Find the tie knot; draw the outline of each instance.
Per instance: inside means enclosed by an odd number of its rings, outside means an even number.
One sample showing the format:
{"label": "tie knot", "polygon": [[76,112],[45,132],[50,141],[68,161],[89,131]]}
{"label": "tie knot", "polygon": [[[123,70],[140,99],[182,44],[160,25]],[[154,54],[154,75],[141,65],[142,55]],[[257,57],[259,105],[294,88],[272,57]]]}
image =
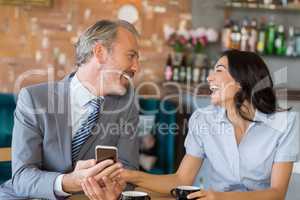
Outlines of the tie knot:
{"label": "tie knot", "polygon": [[97,98],[90,100],[90,104],[92,108],[97,110],[100,109],[101,106],[104,101],[103,97],[97,97]]}

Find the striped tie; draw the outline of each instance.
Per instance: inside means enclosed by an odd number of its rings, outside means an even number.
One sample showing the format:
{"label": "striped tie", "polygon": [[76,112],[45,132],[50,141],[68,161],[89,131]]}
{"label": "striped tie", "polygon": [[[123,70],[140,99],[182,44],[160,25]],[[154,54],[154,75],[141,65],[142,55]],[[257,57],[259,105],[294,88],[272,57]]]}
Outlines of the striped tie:
{"label": "striped tie", "polygon": [[92,128],[94,127],[96,123],[99,118],[99,112],[100,108],[103,103],[104,99],[101,97],[98,98],[90,100],[88,105],[92,108],[90,113],[87,119],[83,121],[82,125],[80,127],[76,132],[75,135],[72,140],[72,160],[74,164],[77,160],[79,155],[80,150],[82,146],[87,140],[90,137]]}

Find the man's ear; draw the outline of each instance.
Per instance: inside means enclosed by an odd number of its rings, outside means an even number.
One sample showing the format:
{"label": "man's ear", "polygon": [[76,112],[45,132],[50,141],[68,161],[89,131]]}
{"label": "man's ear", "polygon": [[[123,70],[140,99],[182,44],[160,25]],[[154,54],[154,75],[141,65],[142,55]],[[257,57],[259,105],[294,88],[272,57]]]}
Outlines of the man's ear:
{"label": "man's ear", "polygon": [[97,43],[93,49],[93,53],[96,59],[98,60],[99,64],[101,64],[105,63],[105,62],[107,58],[107,54],[108,54],[107,50],[102,44],[98,43]]}

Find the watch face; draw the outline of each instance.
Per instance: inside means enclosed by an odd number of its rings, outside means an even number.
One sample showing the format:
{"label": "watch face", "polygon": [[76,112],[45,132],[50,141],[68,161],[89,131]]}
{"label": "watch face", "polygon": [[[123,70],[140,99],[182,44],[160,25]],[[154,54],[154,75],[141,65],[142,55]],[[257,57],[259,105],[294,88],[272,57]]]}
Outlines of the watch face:
{"label": "watch face", "polygon": [[118,11],[118,18],[129,22],[131,23],[135,23],[138,20],[139,16],[137,8],[134,5],[130,4],[126,4],[122,6],[121,6]]}

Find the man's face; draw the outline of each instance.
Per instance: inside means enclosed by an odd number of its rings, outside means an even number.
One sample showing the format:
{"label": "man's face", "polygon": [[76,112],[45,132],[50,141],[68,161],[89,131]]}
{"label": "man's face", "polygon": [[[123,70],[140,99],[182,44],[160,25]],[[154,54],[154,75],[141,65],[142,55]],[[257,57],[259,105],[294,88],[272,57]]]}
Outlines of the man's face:
{"label": "man's face", "polygon": [[129,86],[132,82],[132,79],[137,71],[139,67],[139,59],[137,39],[132,33],[127,30],[123,28],[119,28],[116,40],[114,41],[111,49],[108,53],[107,59],[105,63],[102,67],[103,83],[103,87],[106,87],[107,94],[121,95],[125,94]]}

